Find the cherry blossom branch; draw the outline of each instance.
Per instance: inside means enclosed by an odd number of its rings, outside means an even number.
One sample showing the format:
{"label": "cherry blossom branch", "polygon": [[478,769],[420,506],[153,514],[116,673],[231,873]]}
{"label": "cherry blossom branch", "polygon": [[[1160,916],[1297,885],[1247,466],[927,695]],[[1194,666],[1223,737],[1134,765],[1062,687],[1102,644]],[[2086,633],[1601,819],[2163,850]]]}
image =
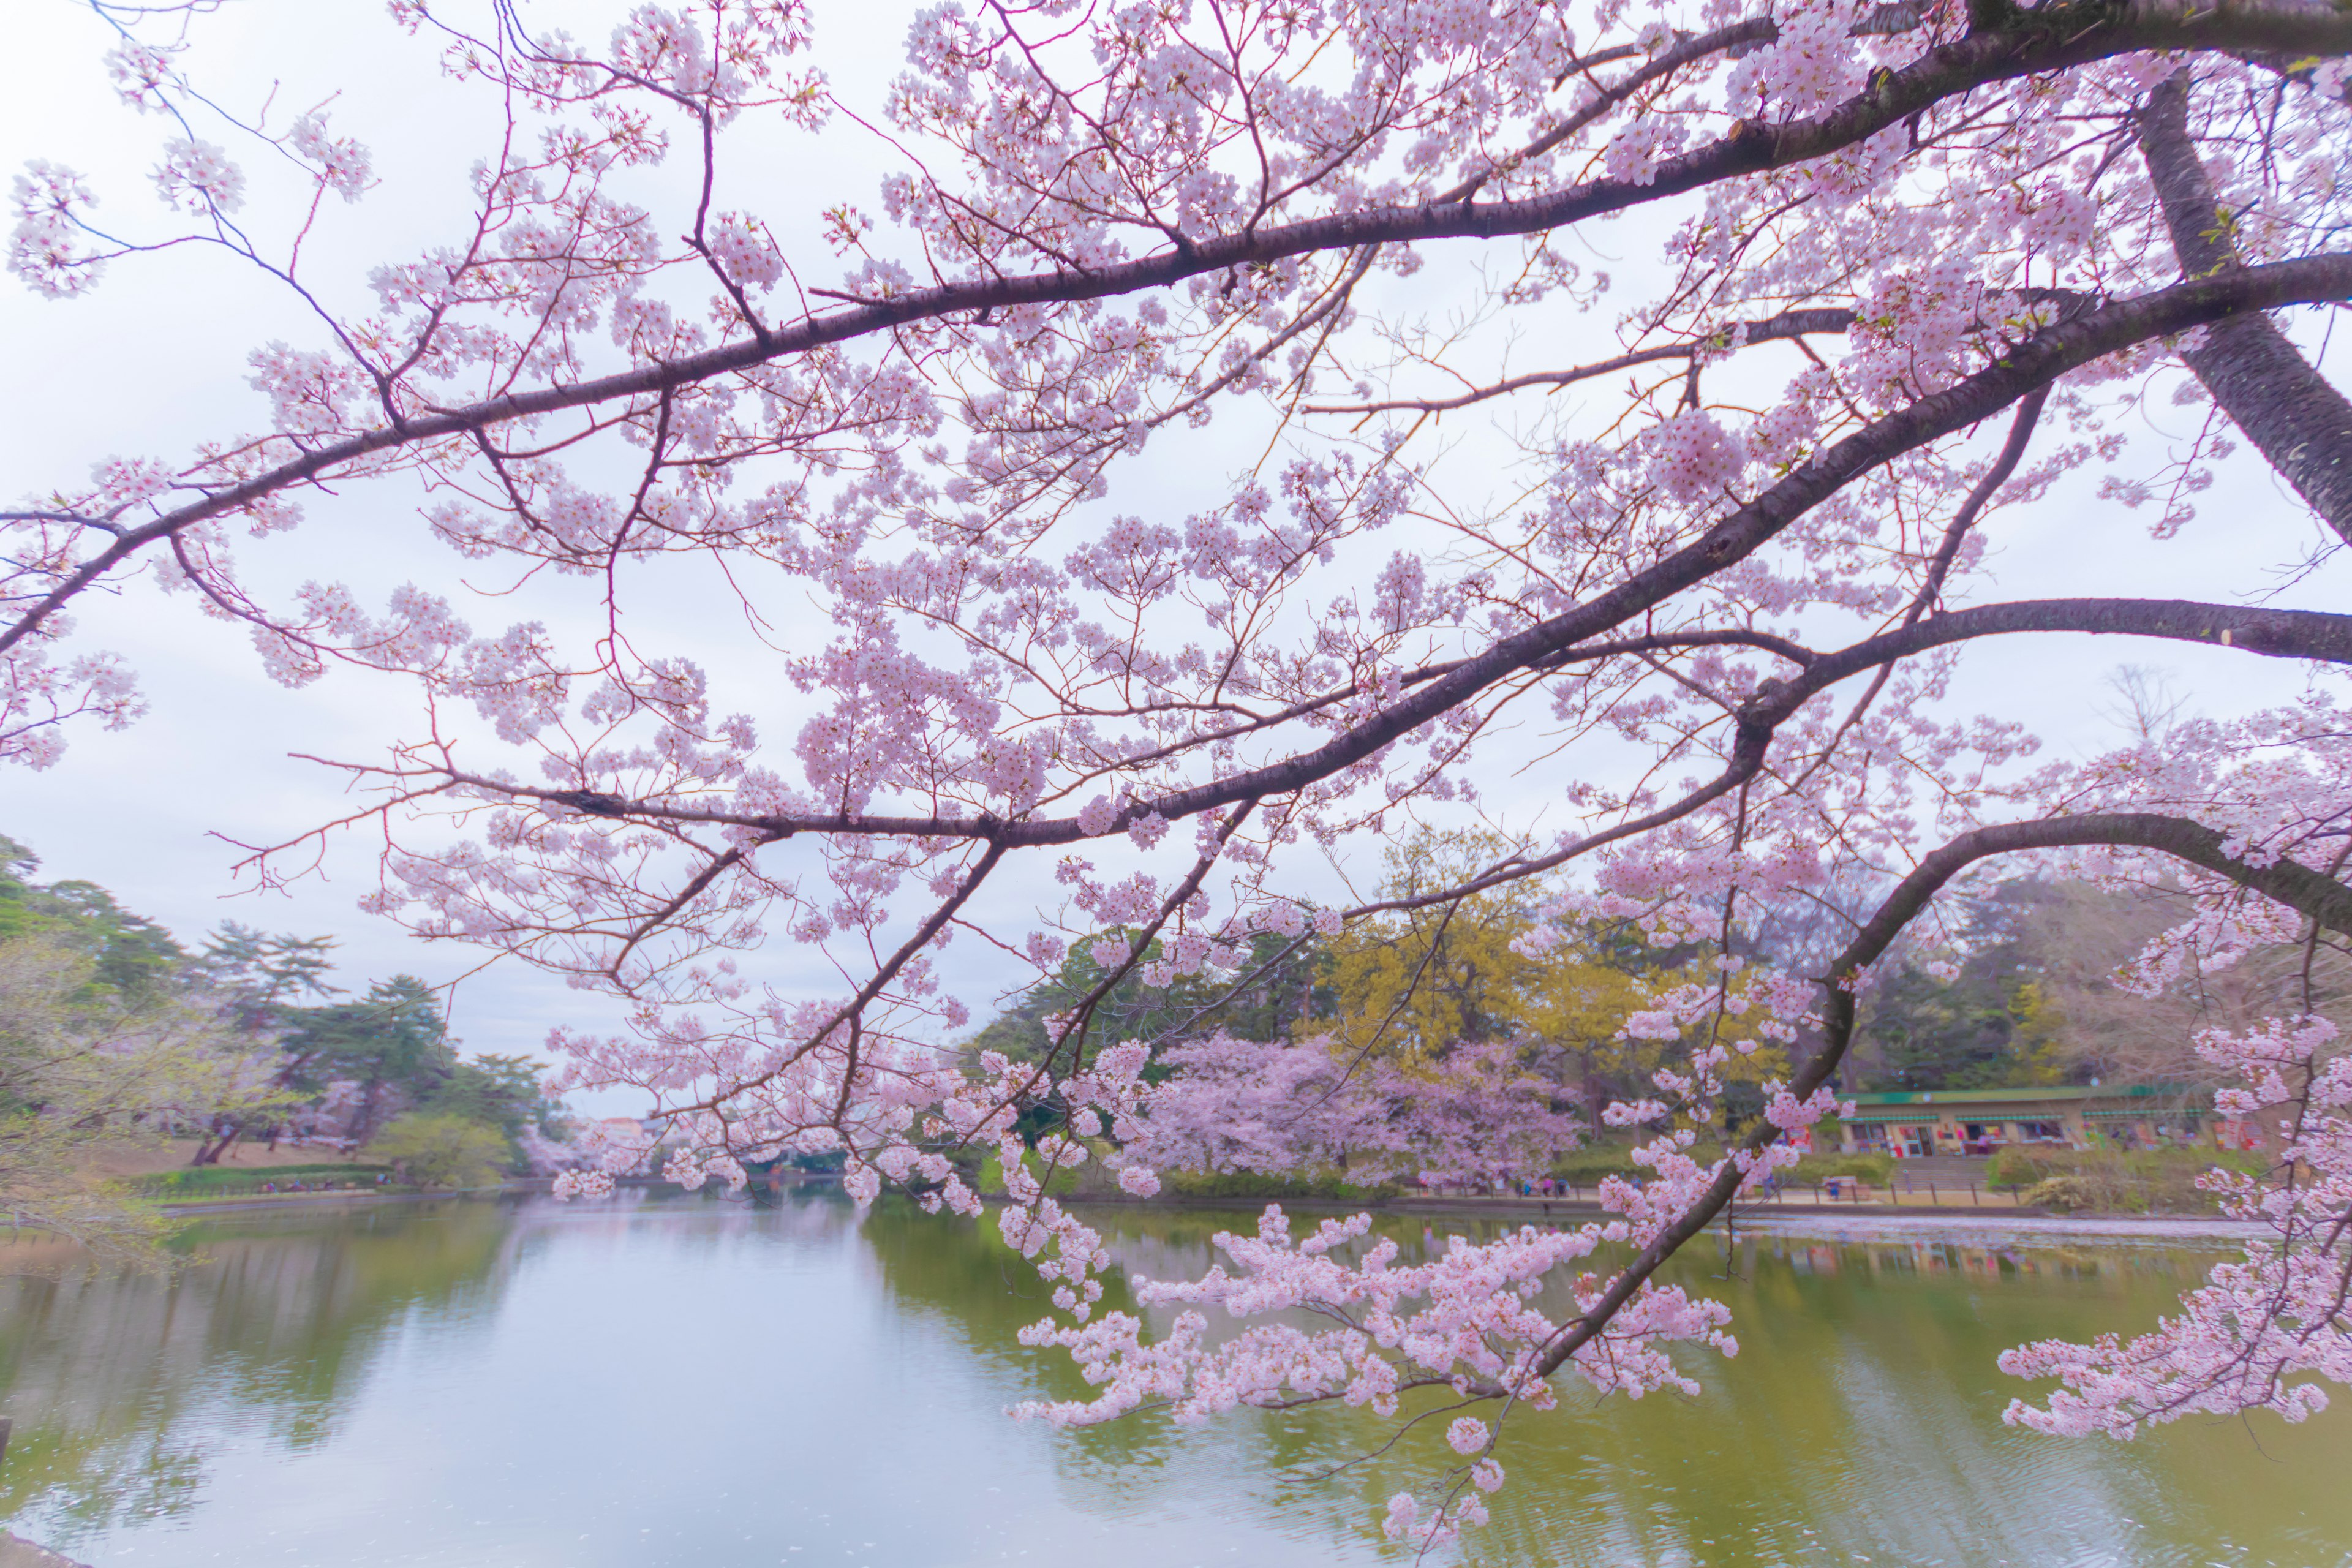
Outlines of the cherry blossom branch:
{"label": "cherry blossom branch", "polygon": [[[384,454],[508,422],[646,396],[919,322],[1031,305],[1108,298],[1321,251],[1441,239],[1538,233],[1738,178],[1821,159],[1969,89],[2146,49],[2232,47],[2318,55],[2352,54],[2352,16],[2328,5],[2284,0],[2231,0],[2202,9],[2185,0],[2132,0],[2124,5],[2079,0],[2007,15],[2002,26],[1938,46],[1902,68],[1878,72],[1869,90],[1815,118],[1770,126],[1749,121],[1708,146],[1662,161],[1639,180],[1601,178],[1535,198],[1368,209],[1191,241],[1159,257],[911,289],[754,338],[602,377],[501,395],[457,408],[432,408],[361,433],[325,441],[129,530],[105,550],[65,571],[55,586],[0,633],[0,653],[32,635],[82,591],[155,542],[205,521],[236,512]],[[2258,286],[2239,299],[2242,310],[2301,301],[2263,299]]]}
{"label": "cherry blossom branch", "polygon": [[[1843,1059],[1856,1021],[1856,992],[1861,973],[1880,958],[1949,879],[1986,858],[2020,851],[2095,846],[2126,846],[2158,850],[2221,875],[2300,911],[2331,929],[2352,934],[2352,887],[2291,861],[2257,864],[2228,853],[2225,835],[2191,820],[2150,813],[2112,813],[1994,826],[1966,833],[1930,854],[1886,896],[1830,966],[1821,984],[1826,1000],[1822,1044],[1794,1077],[1789,1093],[1801,1102],[1824,1087]],[[1729,1205],[1749,1174],[1738,1160],[1729,1160],[1683,1217],[1665,1228],[1532,1363],[1533,1374],[1547,1377],[1598,1336],[1665,1261]],[[1782,1137],[1781,1128],[1761,1120],[1739,1145],[1752,1155]]]}
{"label": "cherry blossom branch", "polygon": [[1841,333],[1853,324],[1853,311],[1841,309],[1815,309],[1783,312],[1773,317],[1738,324],[1700,342],[1664,345],[1634,352],[1566,371],[1532,373],[1478,388],[1451,398],[1405,398],[1358,404],[1309,405],[1303,411],[1313,414],[1364,415],[1397,410],[1435,413],[1452,411],[1533,386],[1564,386],[1642,364],[1670,359],[1689,359],[1725,349],[1799,337],[1808,333]]}

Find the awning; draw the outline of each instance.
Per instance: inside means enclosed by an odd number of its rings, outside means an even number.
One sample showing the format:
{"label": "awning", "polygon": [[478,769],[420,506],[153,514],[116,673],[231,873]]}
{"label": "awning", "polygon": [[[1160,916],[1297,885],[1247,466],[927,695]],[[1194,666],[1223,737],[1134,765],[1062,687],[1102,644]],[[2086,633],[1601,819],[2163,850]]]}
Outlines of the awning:
{"label": "awning", "polygon": [[1841,1117],[1841,1121],[1848,1124],[1932,1124],[1937,1119],[1933,1109],[1916,1113],[1888,1113],[1874,1111]]}

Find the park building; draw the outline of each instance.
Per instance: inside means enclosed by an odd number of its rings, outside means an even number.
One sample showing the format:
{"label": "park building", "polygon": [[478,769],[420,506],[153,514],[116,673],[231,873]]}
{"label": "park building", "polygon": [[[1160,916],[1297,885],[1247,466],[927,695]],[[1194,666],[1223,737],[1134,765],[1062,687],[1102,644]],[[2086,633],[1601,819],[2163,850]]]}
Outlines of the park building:
{"label": "park building", "polygon": [[2271,1142],[2273,1129],[2220,1119],[2212,1112],[2210,1093],[2183,1086],[2101,1085],[2008,1089],[1857,1092],[1846,1096],[1853,1113],[1841,1117],[1841,1148],[1847,1152],[1886,1152],[1901,1158],[1987,1154],[2013,1146],[2141,1149],[2200,1144],[2253,1149]]}

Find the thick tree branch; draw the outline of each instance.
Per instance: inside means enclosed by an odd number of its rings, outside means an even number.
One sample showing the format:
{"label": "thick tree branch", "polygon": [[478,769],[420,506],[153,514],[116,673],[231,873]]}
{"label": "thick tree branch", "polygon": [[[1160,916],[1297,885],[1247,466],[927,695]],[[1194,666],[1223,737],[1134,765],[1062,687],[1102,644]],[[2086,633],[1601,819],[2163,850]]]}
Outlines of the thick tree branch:
{"label": "thick tree branch", "polygon": [[[2275,323],[2259,312],[2250,312],[2210,325],[2201,345],[2182,355],[2221,407],[2329,527],[2352,542],[2352,404],[2312,365]],[[2231,237],[2233,217],[2222,211],[2189,128],[2189,73],[2183,69],[2154,89],[2134,123],[2184,277],[2221,275],[2243,265]]]}
{"label": "thick tree branch", "polygon": [[[1612,589],[1496,644],[1309,752],[1131,807],[1132,816],[1153,809],[1171,821],[1246,798],[1283,795],[1330,775],[1412,732],[1496,681],[1618,626],[1751,553],[1852,480],[1908,450],[1975,424],[2075,368],[2137,342],[2217,320],[2255,300],[2352,298],[2352,256],[2332,255],[2185,282],[2168,289],[2074,314],[2040,331],[1990,367],[1873,423],[1826,449],[1721,521],[1703,536]],[[1026,837],[1059,828],[1026,823],[1015,830]]]}
{"label": "thick tree branch", "polygon": [[1989,605],[1945,613],[1813,659],[1798,677],[1774,685],[1768,703],[1777,710],[1873,666],[1934,647],[1981,637],[2034,632],[2138,636],[2203,643],[2279,658],[2352,665],[2352,616],[2212,605],[2190,601],[2071,599]]}

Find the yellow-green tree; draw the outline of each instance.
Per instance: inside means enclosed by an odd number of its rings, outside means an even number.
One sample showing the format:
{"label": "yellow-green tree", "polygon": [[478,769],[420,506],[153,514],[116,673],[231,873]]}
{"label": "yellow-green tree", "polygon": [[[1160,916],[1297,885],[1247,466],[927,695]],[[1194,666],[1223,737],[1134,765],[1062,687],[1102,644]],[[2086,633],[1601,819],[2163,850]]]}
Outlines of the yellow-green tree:
{"label": "yellow-green tree", "polygon": [[1658,1042],[1624,1040],[1622,1033],[1626,1017],[1641,1006],[1649,991],[1645,978],[1608,956],[1601,941],[1590,931],[1580,931],[1562,942],[1524,978],[1518,1014],[1528,1035],[1560,1055],[1564,1078],[1580,1103],[1589,1129],[1600,1132],[1601,1108],[1634,1079],[1646,1077],[1662,1061],[1665,1047]]}
{"label": "yellow-green tree", "polygon": [[1700,1011],[1674,1039],[1628,1038],[1625,1022],[1664,990],[1709,984],[1715,973],[1712,955],[1657,950],[1618,921],[1556,928],[1539,958],[1518,950],[1535,926],[1533,905],[1545,890],[1537,883],[1514,883],[1454,900],[1436,897],[1507,861],[1517,847],[1497,835],[1478,830],[1423,831],[1389,848],[1379,899],[1404,906],[1352,924],[1329,944],[1327,975],[1336,1049],[1394,1061],[1409,1071],[1459,1044],[1509,1040],[1523,1045],[1580,1105],[1589,1127],[1600,1131],[1601,1109],[1612,1099],[1651,1092],[1653,1072],[1717,1039],[1735,1049],[1722,1075],[1732,1084],[1751,1084],[1788,1070],[1785,1049],[1757,1036],[1764,1015],[1746,1000],[1747,984],[1735,975],[1723,1005]]}
{"label": "yellow-green tree", "polygon": [[163,1226],[158,1214],[91,1173],[98,1146],[159,1139],[164,1127],[262,1109],[274,1092],[215,1014],[152,986],[128,994],[103,981],[97,956],[46,932],[0,942],[0,1202],[15,1222],[55,1231],[104,1254],[151,1262]]}
{"label": "yellow-green tree", "polygon": [[424,1187],[456,1188],[485,1186],[499,1182],[509,1151],[500,1130],[459,1115],[411,1112],[394,1119],[367,1147],[372,1157],[394,1166],[403,1179]]}
{"label": "yellow-green tree", "polygon": [[[1533,890],[1515,884],[1456,900],[1400,909],[1356,922],[1329,944],[1328,979],[1338,1045],[1352,1053],[1368,1052],[1409,1061],[1429,1056],[1455,1042],[1498,1039],[1520,1028],[1523,994],[1538,965],[1514,951],[1511,943],[1531,927],[1527,901]],[[1465,883],[1515,852],[1511,842],[1487,831],[1423,831],[1388,848],[1380,899],[1410,902]]]}

